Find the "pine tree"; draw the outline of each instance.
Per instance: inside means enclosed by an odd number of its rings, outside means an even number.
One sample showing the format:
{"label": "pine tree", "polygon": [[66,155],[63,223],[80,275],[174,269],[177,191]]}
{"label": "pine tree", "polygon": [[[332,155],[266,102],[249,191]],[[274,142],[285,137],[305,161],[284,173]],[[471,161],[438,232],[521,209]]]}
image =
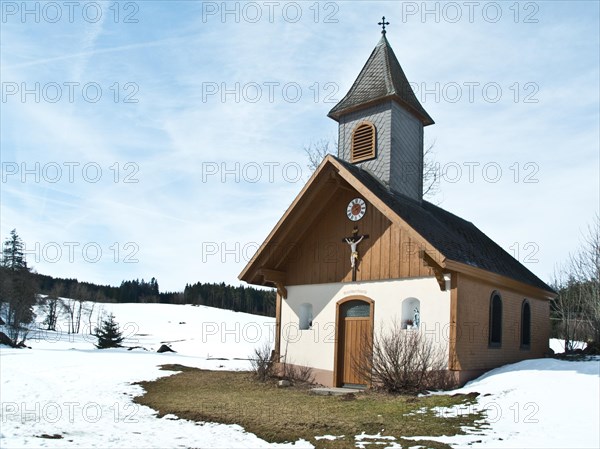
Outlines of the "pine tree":
{"label": "pine tree", "polygon": [[18,235],[15,228],[10,233],[10,237],[5,240],[3,249],[2,266],[12,271],[16,271],[27,268],[26,260],[24,254],[24,243]]}
{"label": "pine tree", "polygon": [[33,310],[36,300],[36,288],[33,276],[27,265],[24,253],[24,243],[13,228],[9,238],[5,240],[2,250],[2,262],[0,266],[0,302],[6,302],[8,307],[6,322],[9,326],[9,336],[15,345],[23,344],[29,331],[22,325],[31,323],[35,316]]}
{"label": "pine tree", "polygon": [[98,340],[96,347],[99,349],[113,348],[120,347],[124,338],[114,317],[111,312],[103,321],[100,329],[96,329],[96,336]]}

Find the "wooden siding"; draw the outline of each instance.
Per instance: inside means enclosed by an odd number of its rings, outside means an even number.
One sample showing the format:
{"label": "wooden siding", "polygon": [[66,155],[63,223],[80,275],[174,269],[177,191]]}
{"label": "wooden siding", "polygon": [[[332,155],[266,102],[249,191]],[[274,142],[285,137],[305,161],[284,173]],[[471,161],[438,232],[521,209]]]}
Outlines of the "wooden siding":
{"label": "wooden siding", "polygon": [[[460,323],[455,328],[455,334],[451,339],[451,346],[455,346],[455,353],[450,362],[451,368],[457,370],[468,370],[491,369],[505,364],[527,359],[543,357],[548,351],[550,326],[549,315],[549,300],[528,296],[522,292],[512,290],[458,273],[457,290],[452,296],[452,322]],[[490,297],[494,291],[499,292],[502,300],[502,339],[500,347],[489,347],[488,341]],[[531,342],[530,349],[522,349],[520,343],[521,321],[521,307],[524,299],[528,299],[531,309]]]}
{"label": "wooden siding", "polygon": [[322,213],[310,224],[305,224],[306,231],[297,242],[289,243],[294,247],[285,260],[281,260],[276,269],[286,272],[286,285],[300,285],[339,282],[350,282],[352,278],[349,245],[341,240],[345,237],[351,236],[354,225],[358,226],[359,234],[368,234],[369,238],[364,240],[358,245],[359,259],[356,281],[364,281],[429,276],[433,275],[432,270],[424,264],[419,254],[422,247],[416,243],[406,230],[391,222],[368,202],[366,215],[357,222],[350,221],[346,215],[346,208],[351,199],[362,196],[348,189],[339,189],[328,202]]}

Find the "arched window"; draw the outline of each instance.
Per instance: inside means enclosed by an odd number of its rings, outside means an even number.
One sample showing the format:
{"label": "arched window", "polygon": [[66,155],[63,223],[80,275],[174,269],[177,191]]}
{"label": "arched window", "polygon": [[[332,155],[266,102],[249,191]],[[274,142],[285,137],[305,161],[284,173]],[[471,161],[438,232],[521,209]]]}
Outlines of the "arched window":
{"label": "arched window", "polygon": [[416,298],[406,298],[402,303],[402,320],[401,325],[402,329],[414,329],[419,328],[421,321],[421,314],[420,301]]}
{"label": "arched window", "polygon": [[502,301],[500,296],[498,292],[494,292],[491,297],[490,301],[489,318],[489,347],[501,347],[502,331]]}
{"label": "arched window", "polygon": [[525,299],[522,304],[521,313],[521,340],[520,344],[522,349],[529,349],[531,341],[531,311],[529,302]]}
{"label": "arched window", "polygon": [[365,301],[359,300],[352,300],[344,303],[341,307],[341,316],[345,318],[350,318],[369,317],[371,310],[371,305]]}
{"label": "arched window", "polygon": [[299,330],[306,330],[310,329],[312,325],[313,315],[313,309],[312,304],[308,303],[304,303],[300,305],[299,324]]}
{"label": "arched window", "polygon": [[375,158],[376,138],[376,133],[375,126],[369,122],[363,122],[355,128],[352,135],[351,156],[351,161],[354,163],[363,161]]}

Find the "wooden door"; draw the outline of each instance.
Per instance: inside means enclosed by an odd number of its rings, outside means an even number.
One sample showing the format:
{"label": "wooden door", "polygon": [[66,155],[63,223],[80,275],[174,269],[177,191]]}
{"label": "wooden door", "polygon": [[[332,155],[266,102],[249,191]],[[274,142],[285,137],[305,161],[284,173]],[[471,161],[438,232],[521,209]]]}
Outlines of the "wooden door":
{"label": "wooden door", "polygon": [[338,326],[339,326],[338,333],[339,338],[338,343],[338,377],[337,382],[338,386],[366,386],[368,381],[361,372],[359,365],[364,361],[365,351],[371,351],[372,331],[372,308],[370,303],[360,300],[351,300],[344,303],[339,307]]}

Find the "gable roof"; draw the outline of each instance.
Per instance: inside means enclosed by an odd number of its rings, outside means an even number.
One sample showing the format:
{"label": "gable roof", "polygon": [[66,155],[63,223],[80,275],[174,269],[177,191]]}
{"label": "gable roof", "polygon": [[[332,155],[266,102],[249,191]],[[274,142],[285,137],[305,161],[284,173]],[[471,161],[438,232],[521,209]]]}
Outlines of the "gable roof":
{"label": "gable roof", "polygon": [[[519,262],[471,223],[427,201],[417,202],[401,194],[393,192],[365,169],[349,163],[334,156],[328,155],[299,194],[239,276],[240,279],[250,283],[256,282],[256,273],[263,269],[258,262],[265,262],[265,258],[273,257],[267,248],[272,239],[286,234],[286,222],[291,221],[295,213],[299,213],[300,203],[317,189],[321,189],[323,185],[314,181],[330,167],[363,194],[368,194],[387,211],[381,210],[392,220],[394,214],[412,230],[439,252],[444,259],[443,264],[450,270],[462,271],[465,267],[470,267],[501,276],[552,294],[555,291]],[[451,261],[456,262],[449,268]]]}
{"label": "gable roof", "polygon": [[384,33],[380,40],[345,97],[335,106],[330,111],[328,116],[338,121],[340,117],[346,113],[377,102],[388,99],[395,100],[406,108],[418,118],[425,126],[433,124],[433,120],[422,106],[416,97]]}
{"label": "gable roof", "polygon": [[401,194],[391,191],[366,170],[335,157],[337,162],[343,166],[365,186],[386,204],[428,242],[448,259],[504,276],[549,292],[555,291],[486,235],[472,223],[457,216],[427,201],[417,202]]}

